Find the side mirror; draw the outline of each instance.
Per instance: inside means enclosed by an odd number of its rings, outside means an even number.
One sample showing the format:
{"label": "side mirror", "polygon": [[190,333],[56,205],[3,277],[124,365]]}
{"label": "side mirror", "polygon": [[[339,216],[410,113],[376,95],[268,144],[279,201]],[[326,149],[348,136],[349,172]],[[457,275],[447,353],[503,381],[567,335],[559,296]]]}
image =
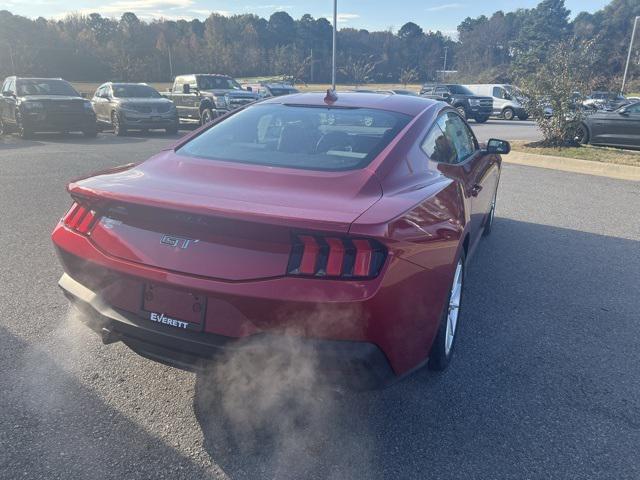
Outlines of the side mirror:
{"label": "side mirror", "polygon": [[486,150],[485,148],[485,153],[490,154],[500,154],[505,155],[511,152],[511,148],[510,143],[507,141],[496,139],[490,139],[487,143]]}
{"label": "side mirror", "polygon": [[618,110],[619,115],[624,116],[629,116],[629,111],[625,108]]}
{"label": "side mirror", "polygon": [[183,90],[183,94],[190,94],[191,92],[190,85],[188,84],[184,84],[182,90]]}
{"label": "side mirror", "polygon": [[12,97],[13,95],[11,91],[3,91],[2,94],[2,96],[7,97]]}
{"label": "side mirror", "polygon": [[444,94],[442,95],[445,100],[448,101],[451,99],[451,94],[448,92],[444,92],[446,93],[442,93]]}
{"label": "side mirror", "polygon": [[81,97],[86,99],[87,97],[87,93],[83,92],[81,93]]}
{"label": "side mirror", "polygon": [[253,92],[253,88],[251,86],[247,86],[246,89],[247,91],[252,92]]}

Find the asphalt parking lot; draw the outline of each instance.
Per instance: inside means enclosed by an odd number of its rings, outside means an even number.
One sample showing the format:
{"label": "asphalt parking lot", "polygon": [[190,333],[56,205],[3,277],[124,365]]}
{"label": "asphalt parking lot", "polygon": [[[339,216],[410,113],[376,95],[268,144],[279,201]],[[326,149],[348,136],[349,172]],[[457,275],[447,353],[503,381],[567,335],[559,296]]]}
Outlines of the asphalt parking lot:
{"label": "asphalt parking lot", "polygon": [[[71,313],[56,284],[61,272],[49,239],[50,231],[71,203],[64,189],[68,179],[112,166],[145,159],[173,140],[157,134],[120,138],[105,134],[94,140],[48,135],[24,142],[12,136],[0,139],[1,244],[0,257],[0,479],[196,479],[316,478],[343,479],[503,479],[640,478],[640,404],[640,184],[506,164],[502,174],[494,231],[479,247],[469,269],[457,353],[449,371],[439,375],[422,370],[383,391],[352,393],[303,380],[256,374],[258,388],[236,388],[233,404],[213,375],[186,373],[140,358],[121,344],[106,346]],[[481,125],[479,136],[497,136],[503,125]]]}

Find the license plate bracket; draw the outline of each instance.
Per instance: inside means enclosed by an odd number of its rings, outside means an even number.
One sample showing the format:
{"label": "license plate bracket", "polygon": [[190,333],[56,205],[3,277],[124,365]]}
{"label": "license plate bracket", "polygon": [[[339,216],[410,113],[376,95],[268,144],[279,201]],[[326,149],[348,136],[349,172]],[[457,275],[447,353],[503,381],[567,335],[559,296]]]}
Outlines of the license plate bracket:
{"label": "license plate bracket", "polygon": [[160,323],[174,328],[199,331],[203,331],[206,312],[206,304],[207,297],[201,294],[169,288],[159,285],[149,284],[145,284],[143,294],[142,309],[146,314],[148,319],[156,323]]}

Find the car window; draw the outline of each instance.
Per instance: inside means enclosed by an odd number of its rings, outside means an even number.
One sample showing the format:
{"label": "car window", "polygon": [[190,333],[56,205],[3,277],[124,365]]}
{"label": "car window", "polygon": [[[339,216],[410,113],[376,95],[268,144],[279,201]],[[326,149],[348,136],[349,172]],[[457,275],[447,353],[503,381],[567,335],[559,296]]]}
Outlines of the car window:
{"label": "car window", "polygon": [[40,95],[69,96],[80,96],[76,90],[67,82],[63,80],[51,79],[21,79],[17,85],[19,96]]}
{"label": "car window", "polygon": [[349,170],[362,168],[371,162],[411,120],[410,116],[394,112],[361,108],[348,108],[314,107],[278,104],[259,104],[241,111],[214,125],[179,149],[179,154],[201,158],[273,166],[318,170]]}
{"label": "car window", "polygon": [[445,163],[454,164],[463,162],[475,153],[478,147],[474,136],[463,120],[456,114],[452,112],[446,112],[437,119],[434,125],[425,138],[421,146],[422,149],[432,160]]}
{"label": "car window", "polygon": [[146,85],[130,84],[115,84],[112,86],[114,94],[113,96],[117,98],[161,98],[161,95],[154,89]]}
{"label": "car window", "polygon": [[16,92],[15,83],[15,79],[10,79],[9,81],[8,79],[7,91],[11,92],[13,94],[17,93]]}
{"label": "car window", "polygon": [[3,84],[2,88],[2,92],[10,91],[9,90],[9,86],[10,80],[8,79],[6,79]]}
{"label": "car window", "polygon": [[493,97],[500,98],[498,99],[503,99],[506,97],[504,96],[505,90],[500,87],[493,87]]}
{"label": "car window", "polygon": [[640,115],[640,103],[636,103],[627,107],[626,110],[627,112],[633,115]]}
{"label": "car window", "polygon": [[437,120],[441,129],[454,145],[457,155],[457,162],[459,163],[464,161],[472,155],[476,149],[476,143],[475,138],[469,128],[461,118],[460,116],[452,112],[448,112]]}
{"label": "car window", "polygon": [[423,93],[432,93],[433,91],[433,87],[423,87],[422,90]]}
{"label": "car window", "polygon": [[449,138],[443,132],[437,122],[431,129],[427,135],[421,146],[422,149],[430,159],[439,162],[452,164],[457,162],[457,157],[455,149]]}
{"label": "car window", "polygon": [[435,93],[438,94],[442,94],[447,93],[449,92],[447,88],[443,87],[439,87],[435,89]]}
{"label": "car window", "polygon": [[184,81],[182,77],[177,77],[174,83],[174,88],[173,92],[176,93],[182,93],[183,91],[183,89]]}

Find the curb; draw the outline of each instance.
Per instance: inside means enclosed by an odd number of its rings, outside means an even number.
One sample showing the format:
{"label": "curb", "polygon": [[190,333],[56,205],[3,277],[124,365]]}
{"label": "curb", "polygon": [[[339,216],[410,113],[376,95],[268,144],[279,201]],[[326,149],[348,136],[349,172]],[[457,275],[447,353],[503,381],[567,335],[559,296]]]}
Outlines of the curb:
{"label": "curb", "polygon": [[561,171],[591,175],[631,181],[640,181],[640,167],[584,160],[562,157],[543,155],[514,151],[503,157],[503,161],[508,163],[557,170]]}

